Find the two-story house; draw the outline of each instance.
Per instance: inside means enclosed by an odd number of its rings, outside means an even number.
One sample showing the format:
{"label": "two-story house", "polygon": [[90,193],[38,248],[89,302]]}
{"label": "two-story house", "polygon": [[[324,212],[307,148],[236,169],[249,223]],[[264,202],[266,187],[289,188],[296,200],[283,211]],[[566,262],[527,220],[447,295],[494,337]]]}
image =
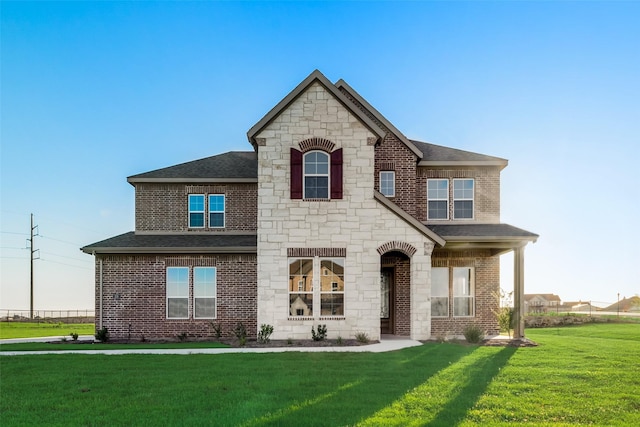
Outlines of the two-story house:
{"label": "two-story house", "polygon": [[81,250],[96,256],[96,327],[106,327],[114,338],[168,338],[185,333],[194,337],[211,337],[213,323],[218,323],[227,337],[238,323],[243,323],[254,337],[261,323],[274,326],[273,339],[309,339],[311,327],[326,323],[329,337],[352,337],[361,331],[374,340],[387,333],[426,340],[433,335],[459,335],[467,324],[475,323],[490,334],[498,331],[495,313],[499,305],[499,254],[515,250],[514,283],[516,307],[523,303],[523,247],[539,236],[500,222],[500,174],[508,160],[408,139],[342,79],[334,84],[315,70],[246,133],[253,151],[227,153],[128,177],[128,182],[135,187],[135,231],[86,246]]}

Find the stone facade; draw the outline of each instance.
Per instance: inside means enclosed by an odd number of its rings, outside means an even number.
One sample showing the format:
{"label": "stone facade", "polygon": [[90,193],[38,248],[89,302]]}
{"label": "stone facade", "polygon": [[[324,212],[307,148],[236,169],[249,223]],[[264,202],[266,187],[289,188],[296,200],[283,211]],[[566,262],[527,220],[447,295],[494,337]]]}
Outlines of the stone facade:
{"label": "stone facade", "polygon": [[[264,323],[274,325],[274,339],[309,338],[311,327],[326,323],[330,337],[352,338],[357,332],[365,332],[373,339],[380,339],[380,285],[381,255],[376,251],[378,247],[392,240],[401,240],[416,248],[410,264],[411,283],[410,298],[412,306],[405,332],[418,339],[427,339],[430,333],[429,278],[431,241],[401,218],[374,199],[375,149],[367,140],[375,135],[321,85],[315,82],[256,136],[265,140],[258,148],[259,185],[258,190],[258,324]],[[289,310],[287,249],[296,247],[344,248],[346,252],[344,272],[345,276],[344,316],[340,318],[324,318],[318,315],[312,318],[300,319],[290,316]],[[339,149],[343,149],[343,199],[323,201],[296,200],[290,198],[290,148],[300,149],[299,143],[311,137],[320,137],[331,141]]]}

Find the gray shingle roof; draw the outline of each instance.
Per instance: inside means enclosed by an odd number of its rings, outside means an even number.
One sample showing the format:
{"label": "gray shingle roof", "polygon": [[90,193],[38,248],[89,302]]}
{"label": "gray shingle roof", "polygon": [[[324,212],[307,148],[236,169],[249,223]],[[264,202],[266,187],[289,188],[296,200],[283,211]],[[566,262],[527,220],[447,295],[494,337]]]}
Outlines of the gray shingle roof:
{"label": "gray shingle roof", "polygon": [[129,182],[144,182],[145,180],[170,179],[250,179],[257,180],[257,154],[253,151],[237,151],[225,153],[156,170],[131,176],[128,179]]}
{"label": "gray shingle roof", "polygon": [[419,141],[412,140],[410,141],[416,145],[416,147],[422,151],[423,155],[422,161],[427,162],[482,162],[503,163],[506,167],[507,160],[502,158],[456,149]]}
{"label": "gray shingle roof", "polygon": [[441,236],[446,240],[455,239],[460,240],[461,238],[470,239],[510,239],[536,241],[539,236],[528,231],[506,224],[430,224],[426,226],[437,234]]}
{"label": "gray shingle roof", "polygon": [[256,253],[257,241],[256,233],[243,235],[215,233],[211,234],[198,233],[182,234],[136,234],[133,231],[85,246],[81,250],[86,253],[172,253]]}

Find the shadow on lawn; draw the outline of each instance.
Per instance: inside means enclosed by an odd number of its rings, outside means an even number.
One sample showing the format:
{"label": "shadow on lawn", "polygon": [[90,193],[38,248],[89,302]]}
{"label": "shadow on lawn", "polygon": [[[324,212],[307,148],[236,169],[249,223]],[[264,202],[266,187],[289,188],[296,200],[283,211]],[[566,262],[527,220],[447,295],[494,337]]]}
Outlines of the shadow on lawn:
{"label": "shadow on lawn", "polygon": [[485,391],[492,380],[507,363],[517,349],[513,347],[504,347],[497,353],[490,357],[482,359],[480,363],[475,363],[467,373],[469,381],[460,389],[455,398],[451,399],[438,413],[434,419],[423,425],[430,426],[449,426],[456,425],[464,419],[467,413],[474,405]]}
{"label": "shadow on lawn", "polygon": [[[331,389],[321,387],[313,392],[309,390],[300,390],[299,398],[289,406],[261,417],[246,421],[243,425],[249,426],[280,425],[351,425],[364,422],[374,414],[387,408],[395,402],[402,402],[410,392],[459,362],[476,351],[480,347],[446,344],[429,344],[400,351],[392,355],[380,356],[388,359],[383,361],[374,357],[365,362],[372,366],[350,366],[345,359],[339,362],[345,368]],[[441,410],[429,425],[449,425],[464,418],[467,412],[482,394],[492,379],[507,362],[516,349],[512,348],[504,348],[498,352],[478,359],[478,363],[471,365],[462,388]]]}

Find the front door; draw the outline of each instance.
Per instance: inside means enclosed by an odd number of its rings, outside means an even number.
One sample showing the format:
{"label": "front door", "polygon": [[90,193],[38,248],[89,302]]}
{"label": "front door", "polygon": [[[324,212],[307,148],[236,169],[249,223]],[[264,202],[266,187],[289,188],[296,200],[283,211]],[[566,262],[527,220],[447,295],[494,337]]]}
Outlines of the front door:
{"label": "front door", "polygon": [[394,300],[393,296],[394,290],[394,268],[383,268],[381,272],[381,310],[380,317],[381,321],[380,325],[381,329],[381,334],[393,334],[394,332],[393,316],[394,306],[393,302]]}

